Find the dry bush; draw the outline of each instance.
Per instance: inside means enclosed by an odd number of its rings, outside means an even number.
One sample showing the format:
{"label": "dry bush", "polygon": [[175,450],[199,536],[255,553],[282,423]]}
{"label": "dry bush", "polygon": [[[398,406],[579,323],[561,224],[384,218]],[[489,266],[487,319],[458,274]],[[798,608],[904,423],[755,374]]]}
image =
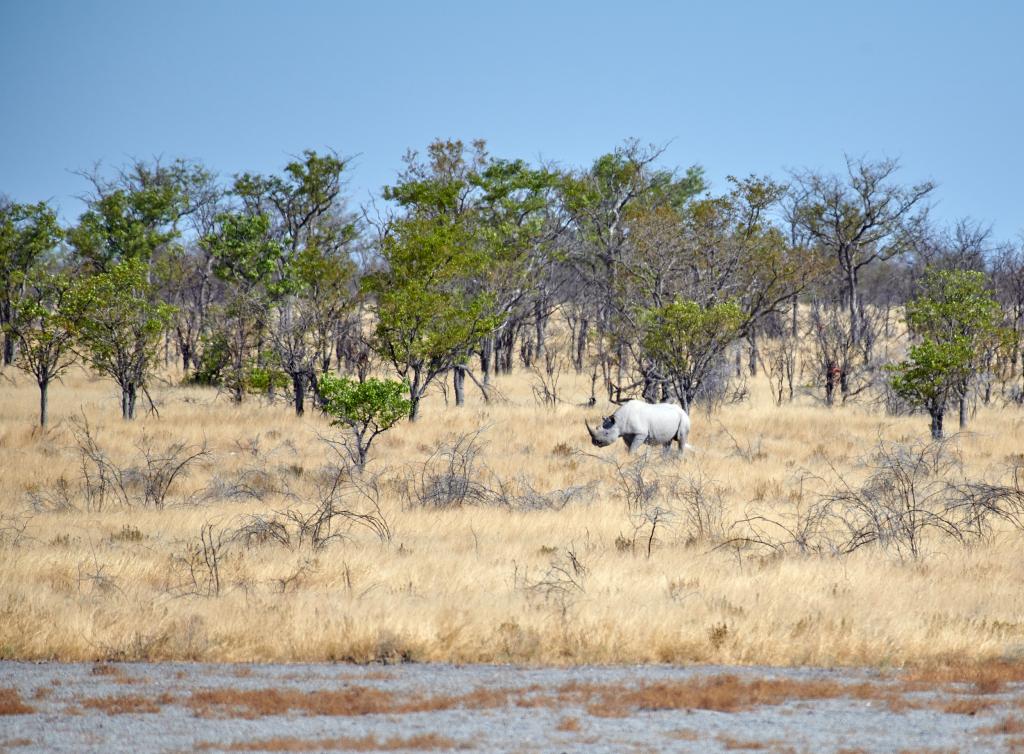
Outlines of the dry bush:
{"label": "dry bush", "polygon": [[[1024,497],[1020,474],[1015,471],[1010,486],[966,480],[962,459],[950,440],[879,443],[863,464],[869,471],[864,481],[855,482],[829,461],[831,480],[805,473],[801,474],[781,510],[750,512],[731,526],[736,533],[725,544],[736,547],[755,545],[779,553],[846,555],[871,545],[899,560],[921,560],[927,542],[936,537],[965,546],[984,540],[992,531],[996,521],[1008,522],[1015,529],[1024,530]],[[805,489],[814,483],[828,488],[814,493]]]}
{"label": "dry bush", "polygon": [[31,520],[30,516],[22,514],[16,515],[0,514],[0,547],[17,547],[22,540],[29,525]]}
{"label": "dry bush", "polygon": [[214,523],[206,523],[201,526],[198,536],[185,549],[183,553],[172,558],[172,572],[177,578],[177,582],[169,587],[169,591],[177,595],[190,595],[208,597],[218,596],[221,592],[222,582],[220,569],[226,546],[231,540],[234,533],[217,529]]}
{"label": "dry bush", "polygon": [[489,489],[479,481],[482,464],[481,457],[484,447],[481,437],[486,427],[455,436],[436,447],[418,469],[409,474],[407,489],[407,500],[410,505],[436,509],[448,509],[487,502]]}
{"label": "dry bush", "polygon": [[355,472],[349,468],[332,468],[323,472],[317,485],[318,504],[311,509],[291,508],[269,514],[250,514],[245,523],[232,533],[231,538],[249,546],[275,543],[288,547],[310,546],[314,551],[322,549],[331,541],[345,538],[353,525],[370,529],[381,542],[390,542],[392,538],[391,527],[381,505],[381,479],[386,470],[372,474]]}
{"label": "dry bush", "polygon": [[[558,552],[551,558],[548,568],[540,578],[533,580],[524,575],[520,586],[529,594],[538,595],[545,601],[557,604],[564,615],[577,597],[586,591],[585,586],[588,570],[578,557],[574,549],[568,548],[563,552]],[[518,574],[513,578],[519,582]]]}
{"label": "dry bush", "polygon": [[[120,464],[114,461],[107,450],[100,445],[97,432],[84,416],[72,419],[69,424],[76,446],[79,471],[78,479],[71,481],[62,475],[49,490],[35,490],[29,494],[34,509],[42,511],[72,511],[80,509],[77,500],[82,500],[86,511],[101,512],[112,505],[127,508],[137,506],[161,509],[169,502],[169,493],[177,480],[187,475],[190,466],[212,456],[205,441],[199,446],[177,441],[157,449],[152,438],[143,434],[135,447],[138,462],[134,464]],[[186,503],[194,501],[194,494],[180,501]]]}
{"label": "dry bush", "polygon": [[963,541],[977,532],[978,522],[962,515],[963,510],[948,498],[950,476],[961,471],[962,463],[950,444],[942,441],[907,443],[880,443],[869,462],[870,474],[863,484],[854,487],[840,477],[840,486],[825,498],[833,506],[847,530],[843,551],[851,552],[870,543],[902,559],[921,557],[924,537],[931,531]]}
{"label": "dry bush", "polygon": [[593,482],[544,492],[537,490],[525,474],[521,474],[511,479],[504,479],[492,473],[491,486],[487,490],[486,499],[491,505],[513,511],[525,512],[530,511],[551,510],[558,511],[575,502],[588,499],[593,492],[596,486]]}

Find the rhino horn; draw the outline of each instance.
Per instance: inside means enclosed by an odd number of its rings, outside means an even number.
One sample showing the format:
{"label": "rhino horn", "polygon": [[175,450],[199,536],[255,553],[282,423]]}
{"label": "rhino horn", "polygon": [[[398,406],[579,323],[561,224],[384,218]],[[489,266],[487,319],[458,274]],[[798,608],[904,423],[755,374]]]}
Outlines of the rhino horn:
{"label": "rhino horn", "polygon": [[585,424],[592,439],[596,439],[596,434],[589,424],[589,422],[585,420]]}

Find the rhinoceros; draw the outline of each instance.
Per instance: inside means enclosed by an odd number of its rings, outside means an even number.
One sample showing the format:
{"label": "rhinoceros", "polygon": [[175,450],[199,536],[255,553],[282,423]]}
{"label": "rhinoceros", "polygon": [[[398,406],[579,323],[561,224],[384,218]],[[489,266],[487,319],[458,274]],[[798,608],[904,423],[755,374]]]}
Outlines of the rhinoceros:
{"label": "rhinoceros", "polygon": [[690,428],[690,420],[687,414],[680,406],[666,403],[654,404],[639,400],[630,400],[623,404],[611,416],[603,418],[600,429],[594,429],[585,421],[588,430],[594,445],[600,447],[608,446],[618,438],[622,438],[628,448],[629,453],[633,453],[644,444],[670,446],[673,441],[678,441],[681,456],[686,449],[693,449],[686,443]]}

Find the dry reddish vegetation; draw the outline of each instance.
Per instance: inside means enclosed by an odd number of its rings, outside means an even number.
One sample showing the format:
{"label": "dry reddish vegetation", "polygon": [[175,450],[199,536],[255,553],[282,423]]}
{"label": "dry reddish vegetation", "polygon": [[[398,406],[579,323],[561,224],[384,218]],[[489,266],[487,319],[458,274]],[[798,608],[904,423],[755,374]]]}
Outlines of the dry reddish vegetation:
{"label": "dry reddish vegetation", "polygon": [[85,699],[80,702],[81,706],[87,709],[99,710],[111,715],[122,714],[133,714],[156,713],[160,712],[162,706],[173,702],[175,700],[168,694],[162,694],[155,698],[150,698],[136,694],[130,695],[99,697]]}
{"label": "dry reddish vegetation", "polygon": [[342,737],[311,740],[288,737],[280,737],[236,743],[226,745],[209,742],[203,742],[197,745],[197,750],[256,751],[330,751],[335,750],[358,751],[370,751],[463,749],[472,747],[466,744],[461,744],[449,738],[432,733],[415,735],[410,737],[391,737],[383,740],[371,735],[363,737]]}
{"label": "dry reddish vegetation", "polygon": [[9,687],[0,688],[0,715],[10,715],[31,714],[35,712],[34,708],[24,703],[17,689]]}
{"label": "dry reddish vegetation", "polygon": [[977,733],[982,733],[1003,735],[1024,733],[1024,719],[1017,716],[1009,715],[995,725],[985,727],[978,729]]}
{"label": "dry reddish vegetation", "polygon": [[364,687],[349,687],[344,689],[313,692],[302,692],[297,690],[268,688],[253,690],[242,690],[229,688],[194,691],[186,702],[195,714],[206,717],[234,717],[253,718],[298,712],[312,716],[353,716],[373,714],[415,712],[430,709],[423,701],[413,702],[398,700],[392,693]]}
{"label": "dry reddish vegetation", "polygon": [[726,750],[762,750],[774,745],[779,742],[761,742],[757,741],[736,739],[725,735],[721,735],[716,738]]}
{"label": "dry reddish vegetation", "polygon": [[582,726],[577,718],[569,717],[563,717],[556,726],[556,730],[563,732],[579,732]]}
{"label": "dry reddish vegetation", "polygon": [[[82,708],[102,711],[112,715],[157,713],[165,704],[184,704],[200,717],[252,719],[276,715],[299,714],[310,716],[355,716],[379,714],[402,714],[460,709],[493,709],[512,706],[561,710],[574,706],[595,717],[625,717],[640,711],[703,709],[730,713],[789,702],[841,698],[876,701],[897,712],[909,709],[932,708],[948,714],[975,715],[996,706],[997,700],[980,694],[993,686],[990,682],[976,683],[978,694],[935,698],[910,697],[906,694],[930,689],[920,674],[900,684],[888,682],[843,683],[830,680],[802,680],[763,678],[744,678],[731,673],[703,678],[632,685],[616,683],[586,683],[572,682],[549,688],[536,685],[519,688],[480,688],[458,695],[403,694],[353,684],[338,689],[307,692],[284,688],[241,689],[221,688],[192,691],[187,697],[175,697],[165,692],[153,698],[138,694],[89,698],[79,702]],[[15,690],[6,688],[0,696],[6,714],[20,714],[35,711],[23,703]],[[557,731],[580,732],[580,720],[567,716],[558,723]],[[985,680],[994,677],[986,671]]]}
{"label": "dry reddish vegetation", "polygon": [[1003,690],[1007,684],[1024,682],[1024,663],[1000,659],[991,659],[982,662],[957,660],[937,664],[929,667],[913,669],[904,677],[907,683],[917,682],[932,688],[937,684],[973,684],[978,693],[996,693]]}
{"label": "dry reddish vegetation", "polygon": [[736,712],[759,706],[776,705],[792,700],[823,699],[849,695],[859,688],[828,681],[800,681],[776,679],[742,679],[734,675],[721,675],[706,679],[645,684],[633,689],[603,685],[583,686],[564,686],[560,691],[571,697],[576,696],[592,715],[608,717],[626,716],[637,710],[703,709],[725,712]]}
{"label": "dry reddish vegetation", "polygon": [[[269,688],[250,690],[227,688],[194,691],[185,702],[198,716],[251,718],[298,713],[313,716],[354,716],[372,714],[399,714],[456,709],[491,709],[509,706],[561,709],[571,706],[584,708],[590,715],[602,717],[624,717],[640,711],[701,709],[725,712],[736,712],[798,700],[828,699],[842,697],[881,700],[898,709],[907,707],[898,690],[879,684],[844,684],[833,681],[806,681],[782,679],[746,679],[727,674],[708,678],[634,685],[570,682],[551,689],[535,686],[518,689],[477,689],[464,694],[408,696],[361,686],[314,692]],[[566,731],[579,730],[579,720],[564,717],[557,729]],[[964,704],[966,715],[968,706],[976,711],[981,706]]]}

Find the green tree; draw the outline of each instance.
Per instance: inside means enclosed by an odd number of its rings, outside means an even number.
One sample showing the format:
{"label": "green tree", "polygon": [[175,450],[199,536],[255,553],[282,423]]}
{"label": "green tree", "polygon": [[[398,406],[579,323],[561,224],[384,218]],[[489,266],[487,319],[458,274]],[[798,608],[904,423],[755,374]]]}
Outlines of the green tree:
{"label": "green tree", "polygon": [[588,170],[564,176],[559,189],[562,209],[573,237],[569,247],[569,261],[579,278],[579,290],[575,304],[577,324],[576,365],[580,369],[590,327],[594,325],[601,336],[598,354],[610,400],[620,397],[626,377],[626,353],[634,339],[635,325],[631,316],[638,303],[622,288],[625,275],[624,263],[631,249],[631,221],[641,214],[661,208],[670,214],[681,212],[706,186],[702,168],[693,165],[681,176],[674,171],[654,167],[664,149],[641,147],[637,141],[629,141],[611,153],[600,156]]}
{"label": "green tree", "polygon": [[960,429],[966,425],[966,397],[979,360],[985,349],[998,342],[1001,336],[1001,311],[998,303],[988,289],[984,273],[965,270],[940,270],[926,273],[920,294],[906,305],[906,320],[910,333],[921,340],[909,348],[907,360],[889,366],[891,386],[896,393],[913,404],[926,410],[931,418],[931,435],[938,440],[943,436],[944,415],[950,400],[960,399]]}
{"label": "green tree", "polygon": [[[296,415],[303,415],[307,386],[316,387],[315,373],[318,362],[322,363],[327,324],[322,315],[332,317],[349,303],[339,287],[331,285],[343,270],[350,246],[357,236],[354,221],[344,211],[342,197],[343,175],[351,160],[332,153],[324,155],[307,149],[300,160],[295,160],[286,165],[283,176],[240,175],[235,179],[234,192],[242,200],[245,212],[263,214],[270,219],[269,237],[280,245],[281,252],[268,289],[272,306],[267,322],[272,351],[280,367],[291,379]],[[323,279],[310,284],[309,276],[317,267],[334,281]]]}
{"label": "green tree", "polygon": [[[888,159],[876,162],[846,157],[846,176],[826,175],[809,171],[794,174],[790,189],[789,219],[793,230],[835,262],[835,292],[848,312],[842,320],[847,326],[846,340],[852,349],[863,347],[863,361],[870,361],[868,321],[864,314],[861,279],[871,268],[903,254],[910,249],[909,239],[919,234],[927,216],[926,203],[936,185],[928,180],[907,188],[895,182],[899,161]],[[841,391],[845,400],[850,391],[851,358],[844,358],[838,366]]]}
{"label": "green tree", "polygon": [[52,274],[37,268],[27,275],[22,286],[23,292],[14,309],[14,316],[5,326],[5,333],[17,342],[18,348],[14,364],[35,378],[40,392],[40,426],[45,427],[48,420],[48,389],[51,382],[59,377],[74,361],[72,329],[64,311],[64,300],[70,284],[65,276]]}
{"label": "green tree", "polygon": [[364,289],[374,297],[373,308],[377,317],[373,347],[396,369],[399,376],[408,386],[412,420],[417,419],[420,401],[430,384],[458,364],[464,364],[470,350],[492,331],[498,322],[493,294],[471,284],[486,270],[487,258],[477,243],[471,227],[444,214],[432,217],[412,216],[393,221],[378,248],[385,268],[364,277]]}
{"label": "green tree", "polygon": [[224,299],[212,314],[219,331],[217,337],[207,337],[206,345],[216,343],[218,347],[204,354],[202,359],[224,361],[223,365],[206,364],[202,371],[213,373],[213,366],[223,366],[221,371],[236,403],[242,402],[245,391],[247,358],[265,324],[275,272],[279,267],[282,250],[280,242],[270,237],[270,221],[265,214],[223,213],[218,216],[215,230],[202,238],[199,245],[210,255],[214,275],[227,284]]}
{"label": "green tree", "polygon": [[67,314],[75,334],[76,347],[87,362],[98,372],[115,380],[122,391],[122,416],[126,421],[134,418],[138,391],[144,390],[156,359],[159,343],[173,316],[174,308],[154,300],[152,287],[147,281],[148,266],[140,259],[127,259],[114,265],[106,272],[82,279],[72,286],[65,297]]}
{"label": "green tree", "polygon": [[663,379],[672,386],[684,409],[689,410],[694,399],[719,362],[725,350],[737,336],[747,316],[736,302],[723,302],[704,307],[696,302],[678,299],[672,303],[642,311],[639,318],[642,331],[641,346],[644,352],[655,364]]}
{"label": "green tree", "polygon": [[114,180],[105,180],[97,174],[82,174],[93,184],[93,192],[77,226],[68,231],[68,238],[84,267],[93,272],[104,272],[123,260],[141,260],[148,265],[157,251],[174,243],[180,234],[179,221],[188,214],[209,208],[214,200],[211,174],[200,165],[179,159],[169,164],[136,162],[121,170]]}
{"label": "green tree", "polygon": [[352,433],[350,442],[345,443],[345,447],[357,468],[363,470],[372,443],[378,435],[390,429],[403,419],[410,416],[412,405],[406,396],[407,386],[396,380],[369,378],[362,382],[353,379],[324,374],[318,382],[324,412],[332,418],[332,424],[350,427]]}
{"label": "green tree", "polygon": [[[22,294],[30,269],[55,247],[62,235],[55,212],[44,202],[33,204],[23,204],[0,202],[0,330],[16,317],[15,302]],[[5,330],[2,361],[4,366],[12,364],[16,338],[12,331]]]}

